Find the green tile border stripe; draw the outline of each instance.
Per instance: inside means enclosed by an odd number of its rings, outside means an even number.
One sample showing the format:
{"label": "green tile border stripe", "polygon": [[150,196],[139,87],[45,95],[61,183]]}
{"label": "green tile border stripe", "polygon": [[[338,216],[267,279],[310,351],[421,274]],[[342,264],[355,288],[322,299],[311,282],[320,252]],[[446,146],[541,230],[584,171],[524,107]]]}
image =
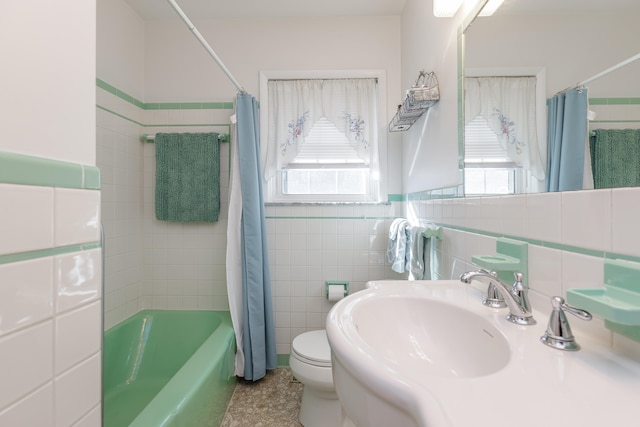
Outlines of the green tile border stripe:
{"label": "green tile border stripe", "polygon": [[589,98],[589,104],[592,105],[640,105],[640,98],[635,97],[625,98],[619,97],[614,98]]}
{"label": "green tile border stripe", "polygon": [[288,354],[277,354],[277,366],[282,368],[287,367],[289,367],[289,359],[290,355]]}
{"label": "green tile border stripe", "polygon": [[266,215],[265,218],[268,219],[275,219],[298,220],[390,220],[396,218],[395,216],[367,216],[363,215],[357,216],[298,216],[276,215]]}
{"label": "green tile border stripe", "polygon": [[519,236],[514,236],[506,234],[492,232],[448,224],[440,223],[436,223],[441,227],[459,231],[477,234],[489,237],[498,238],[502,237],[522,241],[532,245],[583,255],[606,259],[618,259],[640,263],[640,257],[633,256],[612,252],[596,250],[558,243],[526,238]]}
{"label": "green tile border stripe", "polygon": [[233,110],[234,107],[233,102],[199,102],[177,103],[145,103],[141,101],[121,90],[98,78],[96,80],[96,86],[108,92],[125,101],[145,110],[182,110],[205,109],[218,109]]}
{"label": "green tile border stripe", "polygon": [[100,242],[94,242],[78,245],[73,245],[25,252],[5,255],[0,255],[0,265],[18,262],[49,257],[53,256],[85,251],[100,248]]}
{"label": "green tile border stripe", "polygon": [[0,183],[65,188],[99,190],[101,186],[100,175],[100,170],[95,166],[86,165],[7,152],[0,151]]}

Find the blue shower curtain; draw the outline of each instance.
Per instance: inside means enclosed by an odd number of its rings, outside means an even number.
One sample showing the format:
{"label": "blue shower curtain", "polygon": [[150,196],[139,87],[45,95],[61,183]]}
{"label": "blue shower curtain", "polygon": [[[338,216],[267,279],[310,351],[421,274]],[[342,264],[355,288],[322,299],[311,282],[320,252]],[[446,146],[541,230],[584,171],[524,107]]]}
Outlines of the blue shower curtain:
{"label": "blue shower curtain", "polygon": [[256,99],[249,94],[238,93],[237,98],[237,148],[242,202],[241,221],[242,320],[242,340],[241,344],[244,354],[244,379],[255,381],[265,376],[267,369],[276,369],[277,361],[268,258],[268,254],[260,164],[258,111]]}
{"label": "blue shower curtain", "polygon": [[588,125],[587,118],[588,100],[586,87],[585,89],[573,89],[557,94],[549,101],[548,112],[548,150],[546,191],[557,191],[578,190],[583,188],[585,157],[586,135]]}

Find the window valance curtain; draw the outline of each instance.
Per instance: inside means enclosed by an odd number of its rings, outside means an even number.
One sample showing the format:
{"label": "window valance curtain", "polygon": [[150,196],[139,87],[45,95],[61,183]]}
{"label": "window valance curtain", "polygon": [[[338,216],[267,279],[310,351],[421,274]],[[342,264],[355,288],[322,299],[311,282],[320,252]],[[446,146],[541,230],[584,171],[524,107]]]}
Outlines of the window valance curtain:
{"label": "window valance curtain", "polygon": [[376,86],[376,79],[312,79],[308,80],[272,80],[268,81],[269,109],[267,152],[265,175],[267,179],[272,178],[277,170],[285,168],[289,162],[295,158],[316,121],[324,117],[345,135],[351,146],[366,165],[372,166],[377,165],[377,131],[375,126],[377,113]]}
{"label": "window valance curtain", "polygon": [[497,136],[497,141],[507,152],[516,165],[530,171],[535,178],[541,180],[545,179],[545,166],[542,162],[536,125],[536,77],[471,77],[465,78],[465,119],[467,123],[480,115],[487,121],[489,127]]}

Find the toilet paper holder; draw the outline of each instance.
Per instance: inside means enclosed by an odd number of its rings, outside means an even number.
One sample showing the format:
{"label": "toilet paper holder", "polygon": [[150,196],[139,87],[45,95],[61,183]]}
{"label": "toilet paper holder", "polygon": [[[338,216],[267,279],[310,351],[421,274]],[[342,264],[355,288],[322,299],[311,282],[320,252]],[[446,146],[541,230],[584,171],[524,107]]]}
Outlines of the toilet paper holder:
{"label": "toilet paper holder", "polygon": [[344,290],[343,292],[345,297],[346,296],[348,295],[349,282],[343,281],[326,281],[325,284],[325,290],[326,298],[329,299],[329,290],[331,286],[342,286]]}

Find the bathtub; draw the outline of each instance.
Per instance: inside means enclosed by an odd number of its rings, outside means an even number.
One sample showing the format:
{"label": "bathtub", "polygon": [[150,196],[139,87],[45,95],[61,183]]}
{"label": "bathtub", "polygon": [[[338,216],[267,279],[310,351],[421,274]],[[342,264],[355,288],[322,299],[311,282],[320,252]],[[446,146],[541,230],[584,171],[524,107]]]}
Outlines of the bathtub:
{"label": "bathtub", "polygon": [[104,427],[192,427],[219,426],[237,381],[234,375],[235,339],[229,312],[219,311],[145,310],[140,312],[105,332],[104,341]]}

